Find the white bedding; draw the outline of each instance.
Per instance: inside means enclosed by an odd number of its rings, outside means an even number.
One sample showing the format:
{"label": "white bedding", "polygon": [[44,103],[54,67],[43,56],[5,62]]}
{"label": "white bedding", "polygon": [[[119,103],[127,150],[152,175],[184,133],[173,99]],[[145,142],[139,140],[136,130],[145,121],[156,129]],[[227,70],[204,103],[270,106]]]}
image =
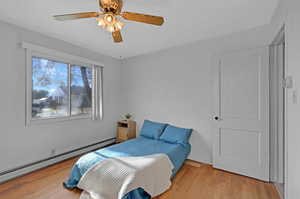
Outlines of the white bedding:
{"label": "white bedding", "polygon": [[170,179],[172,174],[172,170],[174,167],[167,155],[163,154],[152,155],[137,157],[120,157],[107,159],[98,163],[89,169],[83,176],[77,186],[84,191],[83,191],[79,199],[122,199],[123,196],[129,192],[138,188],[142,188],[153,197],[160,195],[168,189],[171,185]]}

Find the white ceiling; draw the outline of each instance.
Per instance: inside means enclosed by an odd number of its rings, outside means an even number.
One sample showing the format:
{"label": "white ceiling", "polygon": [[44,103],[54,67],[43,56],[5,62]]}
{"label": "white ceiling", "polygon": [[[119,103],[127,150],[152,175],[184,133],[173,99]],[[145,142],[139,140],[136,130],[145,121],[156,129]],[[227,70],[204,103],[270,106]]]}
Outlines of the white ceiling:
{"label": "white ceiling", "polygon": [[96,25],[95,19],[85,19],[61,22],[53,20],[51,16],[57,14],[62,14],[91,11],[98,11],[98,5],[97,0],[1,0],[0,5],[0,20],[5,21],[72,43],[103,54],[118,58],[122,58],[134,56],[151,52],[170,47],[240,31],[267,24],[269,23],[279,1],[280,0],[124,0],[124,9],[122,10],[165,16],[165,24],[161,27],[152,26],[134,22],[127,22],[123,30],[123,36],[124,42],[120,44],[113,43],[110,33],[104,31]]}

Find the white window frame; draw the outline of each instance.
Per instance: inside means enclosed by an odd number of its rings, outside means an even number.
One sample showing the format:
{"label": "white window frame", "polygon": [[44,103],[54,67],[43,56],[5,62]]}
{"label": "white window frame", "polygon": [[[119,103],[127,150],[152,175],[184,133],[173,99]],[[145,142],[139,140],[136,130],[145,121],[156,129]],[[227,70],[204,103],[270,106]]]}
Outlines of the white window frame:
{"label": "white window frame", "polygon": [[[45,124],[53,122],[58,122],[71,120],[78,119],[82,119],[103,120],[103,69],[104,67],[102,63],[97,62],[80,57],[61,52],[32,44],[23,42],[22,46],[26,51],[26,125],[37,124]],[[89,67],[93,69],[92,99],[92,111],[91,115],[71,116],[71,112],[68,116],[53,117],[45,118],[33,118],[32,115],[32,57],[42,58],[68,64],[68,82],[70,85],[71,71],[70,72],[71,66],[80,66]],[[71,106],[70,102],[68,106]],[[69,95],[70,98],[70,92]]]}

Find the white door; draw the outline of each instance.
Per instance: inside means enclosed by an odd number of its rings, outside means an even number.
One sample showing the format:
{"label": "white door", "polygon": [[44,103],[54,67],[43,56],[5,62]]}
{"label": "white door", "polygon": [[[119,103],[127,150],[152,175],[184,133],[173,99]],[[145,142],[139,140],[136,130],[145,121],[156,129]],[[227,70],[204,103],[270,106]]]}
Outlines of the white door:
{"label": "white door", "polygon": [[213,118],[214,122],[213,166],[217,168],[267,181],[269,181],[269,87],[269,76],[268,71],[269,63],[268,48],[258,48],[260,49],[245,50],[222,55],[217,58],[214,68],[214,114]]}

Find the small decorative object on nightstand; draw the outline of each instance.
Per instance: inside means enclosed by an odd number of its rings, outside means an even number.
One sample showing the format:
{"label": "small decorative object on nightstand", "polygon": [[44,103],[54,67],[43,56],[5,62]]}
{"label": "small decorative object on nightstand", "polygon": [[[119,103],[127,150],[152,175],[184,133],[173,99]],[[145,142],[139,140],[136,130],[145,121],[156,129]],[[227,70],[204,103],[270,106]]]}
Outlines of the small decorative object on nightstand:
{"label": "small decorative object on nightstand", "polygon": [[136,122],[132,120],[121,120],[117,122],[117,137],[116,142],[119,143],[136,137]]}
{"label": "small decorative object on nightstand", "polygon": [[133,117],[133,115],[129,113],[127,113],[123,116],[125,120],[131,120]]}

